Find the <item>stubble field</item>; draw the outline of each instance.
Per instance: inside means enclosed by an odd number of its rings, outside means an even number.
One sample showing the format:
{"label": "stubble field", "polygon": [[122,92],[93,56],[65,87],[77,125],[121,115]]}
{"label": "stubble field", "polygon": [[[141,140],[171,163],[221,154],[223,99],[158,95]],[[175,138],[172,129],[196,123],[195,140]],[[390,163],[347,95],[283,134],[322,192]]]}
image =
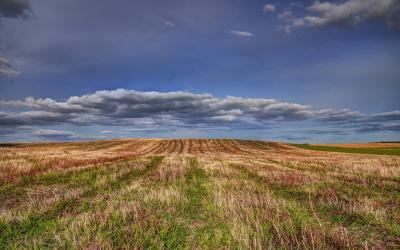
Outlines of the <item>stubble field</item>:
{"label": "stubble field", "polygon": [[199,139],[171,140],[144,139],[126,139],[109,141],[30,144],[0,144],[0,249],[37,249],[48,248],[89,249],[302,249],[384,248],[400,249],[400,156],[318,151],[301,148],[286,144],[259,141]]}

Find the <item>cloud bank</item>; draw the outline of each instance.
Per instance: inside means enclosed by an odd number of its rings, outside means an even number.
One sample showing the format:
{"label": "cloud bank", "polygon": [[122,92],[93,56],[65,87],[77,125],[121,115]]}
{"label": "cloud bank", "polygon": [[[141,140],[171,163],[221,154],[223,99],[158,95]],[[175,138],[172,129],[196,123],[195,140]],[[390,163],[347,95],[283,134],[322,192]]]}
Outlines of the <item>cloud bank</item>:
{"label": "cloud bank", "polygon": [[[143,131],[191,129],[231,129],[244,130],[263,129],[283,123],[311,121],[322,125],[349,130],[359,133],[365,133],[385,131],[398,132],[400,125],[400,111],[395,111],[370,114],[365,114],[347,109],[338,110],[330,109],[314,110],[311,106],[294,103],[284,102],[273,99],[232,97],[218,98],[210,94],[198,94],[187,92],[145,92],[122,89],[102,91],[80,96],[73,96],[64,101],[58,101],[50,98],[40,99],[29,97],[23,100],[0,101],[0,108],[14,110],[12,111],[0,111],[0,130],[9,132],[20,128],[49,126],[54,125],[64,125],[91,126],[96,125],[119,126]],[[61,136],[61,132],[57,132],[45,130],[37,133],[36,136],[47,137]],[[63,133],[63,137],[74,136]]]}

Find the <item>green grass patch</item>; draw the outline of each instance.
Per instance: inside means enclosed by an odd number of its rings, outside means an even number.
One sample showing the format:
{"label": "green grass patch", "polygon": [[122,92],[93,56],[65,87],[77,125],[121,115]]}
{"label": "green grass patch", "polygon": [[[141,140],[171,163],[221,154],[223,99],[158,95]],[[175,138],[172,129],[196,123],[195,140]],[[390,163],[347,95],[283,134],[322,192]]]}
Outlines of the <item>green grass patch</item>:
{"label": "green grass patch", "polygon": [[196,243],[195,245],[191,244],[190,248],[209,249],[220,249],[229,246],[234,247],[235,243],[228,227],[227,223],[218,216],[217,211],[210,196],[207,186],[208,177],[204,169],[200,168],[196,158],[188,158],[188,163],[189,167],[185,177],[186,177],[184,189],[185,196],[188,198],[188,203],[184,206],[183,211],[184,212],[183,217],[187,220],[186,224],[191,228],[193,239]]}
{"label": "green grass patch", "polygon": [[336,152],[351,153],[365,154],[384,155],[395,155],[400,156],[400,148],[391,147],[385,148],[350,148],[346,147],[326,146],[322,146],[307,144],[291,144],[294,146],[304,149],[320,151]]}

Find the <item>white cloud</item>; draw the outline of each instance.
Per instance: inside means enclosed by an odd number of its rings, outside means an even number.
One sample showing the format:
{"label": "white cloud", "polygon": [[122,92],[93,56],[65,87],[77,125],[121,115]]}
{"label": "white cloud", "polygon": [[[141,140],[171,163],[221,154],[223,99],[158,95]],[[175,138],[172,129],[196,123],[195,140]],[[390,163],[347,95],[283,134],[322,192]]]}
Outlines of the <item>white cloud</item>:
{"label": "white cloud", "polygon": [[276,10],[276,6],[272,4],[267,4],[263,7],[263,11],[266,12],[274,12]]}
{"label": "white cloud", "polygon": [[100,131],[101,134],[113,133],[116,131],[107,130],[103,130],[105,131]]}
{"label": "white cloud", "polygon": [[285,19],[287,23],[286,29],[298,27],[316,27],[332,25],[345,26],[354,26],[363,22],[371,20],[383,20],[388,26],[392,26],[399,22],[400,1],[396,0],[349,0],[342,2],[324,2],[316,1],[306,9],[311,13],[302,17],[294,17],[287,14],[285,18],[282,12],[281,17]]}
{"label": "white cloud", "polygon": [[21,74],[19,73],[21,72],[11,69],[4,69],[0,68],[0,75],[9,76],[13,76]]}
{"label": "white cloud", "polygon": [[254,34],[250,32],[245,31],[241,31],[233,30],[228,32],[230,33],[230,34],[238,36],[246,37],[250,37],[254,36]]}
{"label": "white cloud", "polygon": [[10,61],[8,59],[1,57],[0,58],[0,77],[1,75],[8,76],[12,76],[20,74],[20,72],[12,68]]}
{"label": "white cloud", "polygon": [[176,27],[176,24],[170,21],[166,20],[165,19],[164,24],[165,26],[170,27]]}

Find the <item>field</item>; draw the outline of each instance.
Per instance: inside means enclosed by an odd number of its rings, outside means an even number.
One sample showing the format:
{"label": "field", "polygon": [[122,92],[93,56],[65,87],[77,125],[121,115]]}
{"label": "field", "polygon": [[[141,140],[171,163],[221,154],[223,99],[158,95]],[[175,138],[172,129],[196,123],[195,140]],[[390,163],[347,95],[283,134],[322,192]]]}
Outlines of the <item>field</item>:
{"label": "field", "polygon": [[400,156],[400,143],[369,143],[367,144],[329,144],[321,145],[299,144],[294,144],[294,146],[305,149],[321,151],[337,152],[350,153],[372,154],[381,155],[395,155]]}
{"label": "field", "polygon": [[82,249],[312,249],[384,249],[400,249],[400,157],[396,155],[380,155],[309,150],[286,144],[260,141],[199,139],[171,140],[144,139],[85,142],[21,144],[0,144],[0,249],[41,249],[45,248]]}

